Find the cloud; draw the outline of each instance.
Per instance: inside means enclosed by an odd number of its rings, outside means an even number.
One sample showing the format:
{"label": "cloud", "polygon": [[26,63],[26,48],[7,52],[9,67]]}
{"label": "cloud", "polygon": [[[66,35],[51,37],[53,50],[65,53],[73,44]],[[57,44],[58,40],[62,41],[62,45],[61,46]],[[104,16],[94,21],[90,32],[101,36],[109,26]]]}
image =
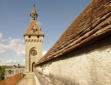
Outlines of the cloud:
{"label": "cloud", "polygon": [[0,33],[0,41],[2,38],[2,33]]}
{"label": "cloud", "polygon": [[[10,38],[3,40],[2,38],[2,34],[0,32],[0,36],[1,38],[0,38],[2,42],[0,42],[0,54],[4,54],[9,52],[10,51],[14,52],[17,54],[14,56],[25,56],[25,47],[24,40],[17,38]],[[5,44],[6,43],[8,44]]]}
{"label": "cloud", "polygon": [[0,65],[15,65],[19,64],[24,65],[25,63],[25,58],[24,60],[25,52],[25,44],[23,39],[16,38],[12,38],[10,37],[6,39],[3,39],[3,35],[4,34],[0,33]]}
{"label": "cloud", "polygon": [[9,46],[10,50],[15,51],[18,57],[19,56],[25,56],[25,47],[24,40],[18,39],[11,39],[8,46]]}
{"label": "cloud", "polygon": [[5,44],[0,43],[0,54],[2,54],[8,51],[9,49],[8,45],[3,45]]}
{"label": "cloud", "polygon": [[25,60],[24,59],[22,60],[8,59],[6,59],[2,58],[1,60],[0,58],[0,66],[3,65],[16,65],[20,64],[21,65],[25,65],[25,61],[24,63]]}

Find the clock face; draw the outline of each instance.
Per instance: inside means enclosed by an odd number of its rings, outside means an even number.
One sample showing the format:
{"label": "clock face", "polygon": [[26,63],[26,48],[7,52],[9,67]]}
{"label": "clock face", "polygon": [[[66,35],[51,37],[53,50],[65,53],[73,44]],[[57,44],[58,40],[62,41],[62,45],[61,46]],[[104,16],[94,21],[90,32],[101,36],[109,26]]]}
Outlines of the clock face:
{"label": "clock face", "polygon": [[36,56],[37,55],[37,51],[33,49],[32,51],[31,49],[31,55]]}
{"label": "clock face", "polygon": [[32,30],[34,34],[37,30],[34,26],[32,29]]}

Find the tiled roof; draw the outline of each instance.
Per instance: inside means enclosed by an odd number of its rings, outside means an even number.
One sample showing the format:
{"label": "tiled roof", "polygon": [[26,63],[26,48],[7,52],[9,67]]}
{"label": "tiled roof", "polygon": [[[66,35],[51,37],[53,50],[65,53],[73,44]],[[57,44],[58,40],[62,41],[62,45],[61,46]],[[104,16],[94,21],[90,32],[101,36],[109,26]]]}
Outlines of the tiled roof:
{"label": "tiled roof", "polygon": [[[37,21],[36,20],[32,20],[30,23],[30,24],[26,31],[25,35],[42,35],[43,37],[43,34],[39,26]],[[36,29],[35,33],[34,31],[33,33],[33,29]]]}
{"label": "tiled roof", "polygon": [[27,29],[25,34],[23,35],[39,35],[44,36],[38,24],[37,19],[37,13],[35,7],[34,7],[31,14],[30,13],[31,19],[31,21],[29,27]]}
{"label": "tiled roof", "polygon": [[40,61],[36,64],[39,64],[50,60],[57,57],[61,57],[61,55],[64,55],[66,53],[70,52],[70,51],[78,48],[79,47],[83,46],[83,45],[88,43],[90,41],[100,37],[107,34],[108,33],[110,33],[111,35],[111,0],[93,0],[83,12],[75,19],[69,27],[63,34],[55,44],[48,52],[44,57],[40,59]]}
{"label": "tiled roof", "polygon": [[32,14],[37,14],[35,7],[34,7],[32,11]]}

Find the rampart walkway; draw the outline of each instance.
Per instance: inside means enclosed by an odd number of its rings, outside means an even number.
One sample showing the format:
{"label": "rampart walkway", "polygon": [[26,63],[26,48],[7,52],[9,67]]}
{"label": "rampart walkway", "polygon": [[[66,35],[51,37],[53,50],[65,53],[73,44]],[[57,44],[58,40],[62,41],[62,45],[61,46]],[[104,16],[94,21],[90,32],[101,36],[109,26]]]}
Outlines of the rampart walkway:
{"label": "rampart walkway", "polygon": [[20,80],[20,82],[16,85],[36,85],[34,77],[34,73],[27,73],[24,77],[24,78]]}

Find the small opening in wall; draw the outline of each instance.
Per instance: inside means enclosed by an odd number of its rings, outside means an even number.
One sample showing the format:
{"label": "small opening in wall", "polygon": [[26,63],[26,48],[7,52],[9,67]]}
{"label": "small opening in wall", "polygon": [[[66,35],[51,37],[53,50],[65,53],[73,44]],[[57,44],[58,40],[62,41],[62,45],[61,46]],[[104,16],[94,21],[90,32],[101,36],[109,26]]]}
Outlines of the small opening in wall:
{"label": "small opening in wall", "polygon": [[31,38],[30,34],[28,37]]}
{"label": "small opening in wall", "polygon": [[39,36],[36,37],[39,38]]}
{"label": "small opening in wall", "polygon": [[13,73],[11,72],[13,71],[9,70],[9,74]]}

